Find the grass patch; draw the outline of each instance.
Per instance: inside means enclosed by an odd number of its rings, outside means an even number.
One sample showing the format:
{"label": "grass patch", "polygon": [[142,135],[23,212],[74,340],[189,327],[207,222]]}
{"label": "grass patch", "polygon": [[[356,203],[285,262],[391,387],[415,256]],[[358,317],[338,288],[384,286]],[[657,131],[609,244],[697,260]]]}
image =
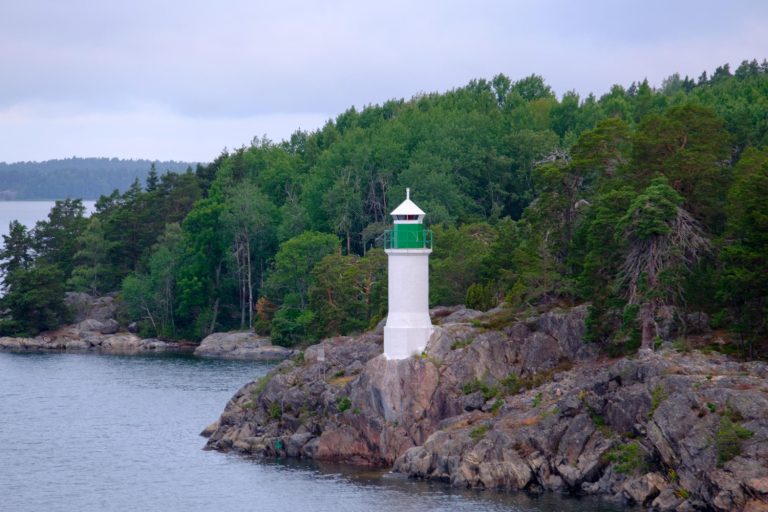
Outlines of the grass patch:
{"label": "grass patch", "polygon": [[536,408],[537,407],[541,404],[543,398],[543,394],[539,391],[534,397],[532,401],[532,407]]}
{"label": "grass patch", "polygon": [[497,396],[499,392],[498,387],[494,386],[490,386],[486,384],[478,379],[474,379],[462,385],[462,392],[467,395],[480,391],[486,401]]}
{"label": "grass patch", "polygon": [[354,376],[347,376],[341,375],[343,376],[337,376],[329,379],[328,383],[333,386],[342,387],[354,379]]}
{"label": "grass patch", "polygon": [[274,374],[270,372],[259,379],[251,395],[258,395],[262,393],[268,384],[273,378]]}
{"label": "grass patch", "polygon": [[649,419],[653,417],[653,415],[659,406],[668,396],[665,389],[659,384],[652,389],[651,396],[651,408],[648,414]]}
{"label": "grass patch", "polygon": [[269,412],[269,414],[270,418],[274,420],[278,420],[281,418],[282,414],[282,409],[280,405],[275,402],[270,405],[268,412]]}
{"label": "grass patch", "polygon": [[472,440],[477,442],[483,438],[490,428],[490,425],[484,424],[474,428],[470,431],[469,435]]}
{"label": "grass patch", "polygon": [[718,467],[722,466],[727,462],[741,454],[743,441],[753,436],[753,432],[736,423],[728,416],[724,415],[720,421],[719,427],[715,434],[715,444],[717,456],[717,463]]}
{"label": "grass patch", "polygon": [[645,452],[637,441],[633,441],[618,445],[605,454],[605,459],[609,462],[614,463],[614,470],[620,474],[636,474],[645,471],[647,464]]}
{"label": "grass patch", "polygon": [[455,350],[464,348],[470,345],[474,342],[474,338],[469,338],[471,339],[462,340],[458,340],[453,342],[450,347],[451,350]]}
{"label": "grass patch", "polygon": [[299,351],[293,358],[293,362],[298,366],[302,366],[305,362],[305,355],[303,351]]}
{"label": "grass patch", "polygon": [[504,404],[504,402],[501,398],[497,398],[492,405],[490,411],[494,416],[498,415],[499,412],[501,408]]}

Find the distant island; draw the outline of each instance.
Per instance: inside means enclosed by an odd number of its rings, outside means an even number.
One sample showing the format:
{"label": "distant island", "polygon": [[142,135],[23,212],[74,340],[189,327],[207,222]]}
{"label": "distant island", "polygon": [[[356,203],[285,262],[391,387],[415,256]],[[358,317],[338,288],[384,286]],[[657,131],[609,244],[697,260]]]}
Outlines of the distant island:
{"label": "distant island", "polygon": [[176,161],[157,161],[142,159],[93,158],[72,157],[72,158],[50,160],[39,162],[22,162],[10,163],[0,162],[0,201],[19,200],[50,200],[66,198],[97,199],[102,195],[107,195],[116,189],[124,191],[137,179],[144,182],[153,164],[160,175],[167,171],[182,172],[190,168],[194,169],[197,163]]}

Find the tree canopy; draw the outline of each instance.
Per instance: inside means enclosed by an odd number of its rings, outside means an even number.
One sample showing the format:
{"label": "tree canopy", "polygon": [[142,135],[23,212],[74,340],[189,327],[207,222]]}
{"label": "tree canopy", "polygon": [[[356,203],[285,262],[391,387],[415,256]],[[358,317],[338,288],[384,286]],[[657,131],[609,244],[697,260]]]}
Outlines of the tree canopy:
{"label": "tree canopy", "polygon": [[[101,293],[120,290],[126,316],[151,335],[196,340],[218,329],[249,328],[271,334],[276,342],[289,345],[327,335],[344,334],[368,328],[386,314],[386,275],[381,236],[391,221],[389,213],[404,197],[408,186],[436,236],[431,262],[432,305],[464,302],[483,309],[504,302],[517,311],[560,304],[590,303],[588,338],[610,349],[627,350],[653,345],[660,335],[659,322],[664,311],[707,312],[716,326],[730,332],[743,353],[766,354],[768,287],[766,203],[768,148],[768,63],[746,60],[732,73],[725,65],[696,79],[673,74],[656,89],[644,80],[626,86],[614,85],[600,97],[567,92],[559,98],[541,76],[482,78],[444,93],[429,93],[345,111],[314,132],[297,131],[281,143],[257,137],[249,145],[222,153],[209,164],[161,174],[148,164],[146,181],[101,196],[91,217],[86,219],[78,200],[58,201],[47,220],[30,230],[13,224],[0,253],[0,268],[5,270],[2,329],[6,334],[48,328],[62,316],[30,293],[30,285],[59,278],[64,289]],[[34,315],[21,297],[39,305]]]}

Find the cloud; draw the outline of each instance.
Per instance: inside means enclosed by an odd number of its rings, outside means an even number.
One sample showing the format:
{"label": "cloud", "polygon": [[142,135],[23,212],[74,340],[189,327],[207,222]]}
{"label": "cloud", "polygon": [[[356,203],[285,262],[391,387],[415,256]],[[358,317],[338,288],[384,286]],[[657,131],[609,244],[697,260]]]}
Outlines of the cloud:
{"label": "cloud", "polygon": [[[319,116],[332,117],[349,107],[462,86],[474,78],[490,78],[501,71],[515,80],[534,73],[542,75],[559,94],[573,88],[582,94],[606,92],[612,84],[647,79],[656,84],[675,71],[693,76],[727,62],[766,57],[754,53],[768,47],[765,25],[768,3],[740,1],[663,2],[659,0],[621,4],[606,0],[583,2],[544,0],[540,2],[464,1],[313,2],[308,0],[261,1],[137,0],[130,2],[28,0],[0,5],[0,69],[4,70],[0,87],[0,139],[13,139],[15,144],[0,143],[0,161],[44,151],[36,133],[68,155],[83,148],[107,156],[135,151],[141,157],[165,144],[168,151],[179,151],[177,158],[199,153],[205,139],[232,146],[248,142],[253,135],[265,132],[275,139],[291,133],[281,123],[305,120],[304,128],[322,125]],[[196,144],[182,151],[184,139]],[[67,133],[54,137],[56,129]]]}

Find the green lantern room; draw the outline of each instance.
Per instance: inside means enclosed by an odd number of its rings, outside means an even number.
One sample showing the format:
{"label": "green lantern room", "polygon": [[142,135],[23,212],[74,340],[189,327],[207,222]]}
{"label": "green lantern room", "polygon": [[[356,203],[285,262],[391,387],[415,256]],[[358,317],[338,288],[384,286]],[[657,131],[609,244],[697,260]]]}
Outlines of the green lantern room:
{"label": "green lantern room", "polygon": [[423,221],[425,214],[417,205],[410,200],[410,188],[406,190],[406,199],[391,213],[394,223],[393,229],[388,233],[386,247],[388,249],[431,249],[431,231],[423,229]]}

